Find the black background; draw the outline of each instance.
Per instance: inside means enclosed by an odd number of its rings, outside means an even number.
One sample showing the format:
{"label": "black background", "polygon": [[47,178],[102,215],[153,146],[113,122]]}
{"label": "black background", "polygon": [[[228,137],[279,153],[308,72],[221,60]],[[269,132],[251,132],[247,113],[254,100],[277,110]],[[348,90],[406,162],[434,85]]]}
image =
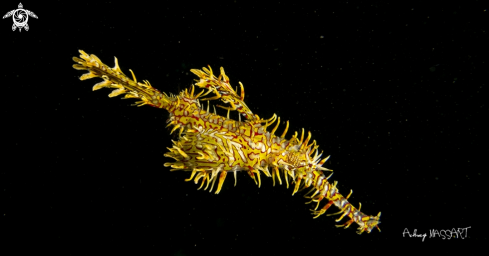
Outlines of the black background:
{"label": "black background", "polygon": [[[256,4],[243,1],[213,2],[59,2],[30,1],[21,3],[40,18],[29,18],[29,31],[11,31],[12,18],[1,19],[0,27],[3,55],[1,63],[3,154],[1,204],[3,233],[13,241],[22,243],[21,250],[38,241],[43,247],[68,254],[118,251],[133,248],[152,251],[162,255],[195,255],[204,253],[262,255],[329,253],[335,250],[345,253],[360,253],[390,249],[390,245],[399,244],[395,251],[432,245],[439,249],[457,245],[468,249],[487,240],[484,205],[487,164],[481,161],[487,150],[487,132],[488,12],[485,3],[464,1],[464,5],[373,2],[360,4],[348,1],[308,3],[301,2]],[[166,127],[167,111],[146,106],[139,108],[130,106],[131,100],[109,99],[107,88],[93,93],[91,87],[100,80],[79,81],[82,72],[71,68],[79,49],[95,55],[111,67],[116,55],[123,72],[133,69],[138,80],[147,79],[160,91],[175,93],[190,86],[196,77],[188,70],[209,65],[217,72],[222,65],[234,86],[243,83],[246,91],[245,101],[252,111],[262,117],[277,115],[290,122],[290,131],[309,130],[325,155],[332,155],[326,166],[335,171],[331,181],[337,180],[339,189],[345,195],[353,188],[351,202],[357,206],[361,202],[363,212],[372,216],[382,211],[380,233],[356,235],[356,223],[346,230],[334,227],[337,215],[313,219],[303,197],[282,185],[273,187],[271,179],[262,177],[262,185],[259,189],[246,174],[240,173],[236,188],[232,177],[228,177],[220,194],[196,190],[197,185],[183,180],[190,176],[188,172],[171,172],[162,164],[172,160],[162,156],[174,138]],[[422,234],[430,231],[470,227],[466,239],[418,238],[403,236],[404,229]],[[5,13],[16,8],[19,2],[3,1],[0,10]]]}

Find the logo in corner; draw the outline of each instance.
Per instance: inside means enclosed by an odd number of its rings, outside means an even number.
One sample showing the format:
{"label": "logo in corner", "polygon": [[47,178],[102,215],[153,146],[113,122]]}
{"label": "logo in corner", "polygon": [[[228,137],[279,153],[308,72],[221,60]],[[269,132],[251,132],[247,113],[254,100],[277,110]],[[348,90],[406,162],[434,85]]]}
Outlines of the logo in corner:
{"label": "logo in corner", "polygon": [[18,28],[20,33],[22,28],[24,28],[27,32],[29,29],[29,27],[27,23],[28,21],[28,16],[30,16],[37,19],[38,17],[31,11],[23,9],[23,5],[19,2],[18,9],[14,10],[11,11],[4,15],[3,18],[4,19],[9,17],[12,16],[14,24],[13,23],[12,30],[15,31],[17,27]]}

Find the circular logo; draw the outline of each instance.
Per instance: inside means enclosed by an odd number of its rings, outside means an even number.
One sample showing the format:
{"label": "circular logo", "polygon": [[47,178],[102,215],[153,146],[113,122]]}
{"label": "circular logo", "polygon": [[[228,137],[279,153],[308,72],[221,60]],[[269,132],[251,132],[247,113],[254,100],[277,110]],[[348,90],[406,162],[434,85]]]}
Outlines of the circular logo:
{"label": "circular logo", "polygon": [[23,7],[21,3],[19,3],[18,8],[19,9],[12,10],[8,12],[3,17],[3,19],[13,16],[12,17],[14,23],[12,26],[12,30],[15,31],[17,27],[18,29],[19,27],[19,32],[24,28],[27,32],[29,29],[29,27],[27,23],[28,21],[29,16],[30,16],[37,19],[38,17],[31,11],[23,9]]}
{"label": "circular logo", "polygon": [[27,23],[28,19],[28,15],[27,12],[23,9],[18,9],[12,14],[14,23],[17,27],[24,27]]}

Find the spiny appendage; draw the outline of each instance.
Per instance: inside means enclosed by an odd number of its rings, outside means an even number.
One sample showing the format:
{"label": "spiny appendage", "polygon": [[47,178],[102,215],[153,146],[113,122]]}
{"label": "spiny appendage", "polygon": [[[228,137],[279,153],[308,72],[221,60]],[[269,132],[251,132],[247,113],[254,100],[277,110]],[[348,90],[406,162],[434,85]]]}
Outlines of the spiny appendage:
{"label": "spiny appendage", "polygon": [[[285,131],[280,137],[274,136],[274,133],[277,129],[280,122],[280,118],[278,118],[277,125],[271,130],[272,152],[278,152],[273,154],[275,159],[272,163],[274,178],[275,174],[278,176],[280,184],[281,184],[279,169],[283,169],[288,189],[288,176],[292,177],[292,181],[296,183],[293,193],[293,196],[298,190],[302,180],[307,187],[311,185],[314,180],[312,173],[313,170],[330,170],[321,166],[328,159],[321,160],[322,153],[319,154],[318,147],[315,140],[310,144],[311,134],[309,131],[307,138],[304,140],[304,129],[302,129],[302,134],[299,140],[297,131],[288,142],[284,138],[288,130],[289,124],[287,120]],[[279,168],[275,168],[276,165]]]}
{"label": "spiny appendage", "polygon": [[109,97],[114,97],[125,93],[124,99],[133,98],[142,99],[134,105],[140,106],[148,104],[155,107],[166,108],[169,102],[168,97],[165,93],[161,93],[156,89],[152,87],[148,81],[143,80],[144,83],[137,82],[134,72],[130,69],[129,70],[132,74],[133,79],[128,78],[120,69],[117,58],[115,58],[115,65],[112,69],[105,64],[95,55],[89,55],[80,49],[80,58],[73,56],[73,60],[79,64],[73,64],[73,68],[80,70],[87,70],[90,72],[81,76],[80,81],[97,77],[104,79],[104,81],[96,84],[93,88],[94,91],[103,88],[115,88],[109,95]]}
{"label": "spiny appendage", "polygon": [[[185,170],[193,172],[191,180],[198,171],[198,174],[195,179],[196,184],[203,176],[203,183],[207,180],[208,184],[215,181],[217,174],[221,172],[217,194],[226,176],[223,172],[233,172],[236,180],[236,171],[246,171],[260,188],[261,182],[260,171],[269,177],[273,177],[274,185],[276,175],[281,185],[281,180],[278,168],[284,168],[283,165],[292,166],[300,162],[294,161],[292,165],[287,163],[290,159],[287,154],[280,153],[285,150],[282,145],[294,146],[296,151],[301,150],[312,156],[315,151],[316,153],[312,160],[316,165],[320,159],[315,141],[308,145],[310,134],[306,140],[302,137],[300,141],[296,138],[297,132],[289,144],[284,138],[288,129],[288,123],[281,137],[276,137],[275,133],[280,123],[280,119],[275,115],[268,119],[262,119],[244,122],[233,128],[224,125],[226,132],[218,128],[199,128],[195,126],[191,129],[187,129],[184,133],[165,156],[176,159],[176,163],[166,163],[165,166],[170,166],[175,170]],[[172,132],[180,128],[180,136],[184,130],[182,126],[172,120],[168,125],[174,125]],[[267,156],[267,150],[262,142],[264,138],[268,140],[267,145],[273,145],[269,152],[275,153]],[[289,172],[284,170],[288,188],[288,176],[294,177],[294,171]],[[275,126],[270,133],[266,132],[267,127],[272,125],[277,121]],[[275,160],[268,164],[263,159],[270,159],[275,157]],[[233,139],[237,134],[241,139]],[[269,167],[271,168],[273,174],[270,174]]]}
{"label": "spiny appendage", "polygon": [[[171,171],[185,170],[186,171],[192,171],[190,178],[185,180],[186,181],[194,180],[196,185],[202,177],[202,182],[199,188],[200,190],[207,181],[207,184],[204,190],[206,190],[211,185],[209,192],[212,192],[215,182],[219,175],[219,180],[217,189],[215,193],[219,194],[228,171],[224,170],[225,163],[224,165],[217,154],[215,145],[200,142],[201,140],[205,140],[206,135],[196,129],[187,129],[177,142],[173,141],[173,147],[168,149],[170,152],[164,154],[164,156],[172,158],[177,161],[172,163],[169,162],[164,164],[165,167],[172,167]],[[199,148],[199,150],[192,150],[193,146]]]}
{"label": "spiny appendage", "polygon": [[201,80],[194,80],[198,83],[194,84],[200,88],[209,89],[205,94],[201,95],[204,96],[212,92],[216,95],[214,96],[202,99],[200,100],[214,100],[221,99],[222,103],[227,103],[231,106],[229,107],[217,105],[219,107],[228,110],[236,110],[247,119],[250,120],[256,119],[252,112],[245,103],[244,100],[245,93],[243,85],[240,81],[241,93],[239,96],[237,93],[237,87],[235,91],[230,84],[229,79],[225,73],[222,67],[220,69],[221,73],[218,78],[215,77],[210,66],[208,65],[209,69],[203,67],[202,70],[195,69],[191,69],[191,72],[198,76]]}
{"label": "spiny appendage", "polygon": [[[177,161],[173,163],[166,163],[165,166],[169,166],[173,168],[172,170],[186,170],[192,172],[191,177],[185,181],[193,180],[197,184],[202,177],[202,183],[199,189],[207,182],[206,190],[211,185],[211,191],[218,176],[219,178],[218,187],[215,194],[219,193],[221,189],[228,172],[233,172],[236,186],[236,173],[239,171],[246,171],[254,180],[257,185],[261,185],[260,171],[264,172],[267,176],[272,177],[266,166],[260,166],[261,161],[258,160],[254,161],[256,155],[252,152],[243,149],[242,141],[247,141],[254,146],[252,139],[244,134],[258,134],[259,129],[263,133],[263,126],[259,126],[260,122],[251,121],[241,123],[239,127],[232,128],[228,126],[227,131],[216,128],[206,128],[194,126],[190,129],[185,130],[178,142],[174,142],[173,146],[165,156],[170,157]],[[240,139],[234,139],[235,135],[240,135]],[[254,152],[261,152],[260,148]],[[251,129],[257,129],[251,133]]]}
{"label": "spiny appendage", "polygon": [[[345,198],[339,193],[337,186],[337,182],[330,184],[327,180],[332,176],[332,172],[327,178],[322,171],[333,171],[322,166],[331,156],[321,159],[322,153],[318,155],[317,146],[315,141],[309,144],[311,136],[310,132],[304,141],[304,129],[299,141],[296,131],[287,147],[288,154],[285,160],[287,164],[284,171],[290,175],[295,183],[293,194],[312,185],[312,189],[304,196],[312,200],[306,204],[315,202],[316,206],[311,212],[316,218],[325,213],[328,208],[333,204],[339,208],[340,212],[327,215],[343,214],[335,221],[340,222],[346,215],[351,219],[343,225],[337,225],[337,227],[348,227],[355,221],[359,226],[358,233],[360,234],[365,231],[369,233],[375,226],[380,230],[378,226],[380,217],[380,213],[376,216],[368,216],[364,214],[351,205],[347,200],[351,196],[352,192]],[[327,198],[329,201],[323,208],[318,211],[317,209],[322,199]],[[311,196],[307,195],[314,192]]]}
{"label": "spiny appendage", "polygon": [[[321,173],[314,183],[313,187],[304,197],[312,199],[307,204],[314,202],[316,203],[316,207],[311,210],[313,215],[317,218],[326,212],[333,204],[341,210],[337,213],[327,214],[327,216],[342,214],[336,221],[337,222],[341,221],[346,215],[351,219],[342,225],[335,225],[338,227],[348,228],[355,221],[359,226],[357,233],[360,234],[367,230],[368,234],[375,227],[380,231],[378,224],[380,224],[380,213],[376,216],[368,216],[361,212],[361,203],[357,210],[352,204],[347,201],[352,193],[352,189],[346,198],[342,196],[337,188],[337,184],[336,180],[332,185],[327,180],[332,176],[326,177]],[[322,199],[327,198],[330,201],[318,211],[317,209]],[[314,193],[310,196],[307,195],[314,191]],[[305,183],[304,187],[308,187]]]}

